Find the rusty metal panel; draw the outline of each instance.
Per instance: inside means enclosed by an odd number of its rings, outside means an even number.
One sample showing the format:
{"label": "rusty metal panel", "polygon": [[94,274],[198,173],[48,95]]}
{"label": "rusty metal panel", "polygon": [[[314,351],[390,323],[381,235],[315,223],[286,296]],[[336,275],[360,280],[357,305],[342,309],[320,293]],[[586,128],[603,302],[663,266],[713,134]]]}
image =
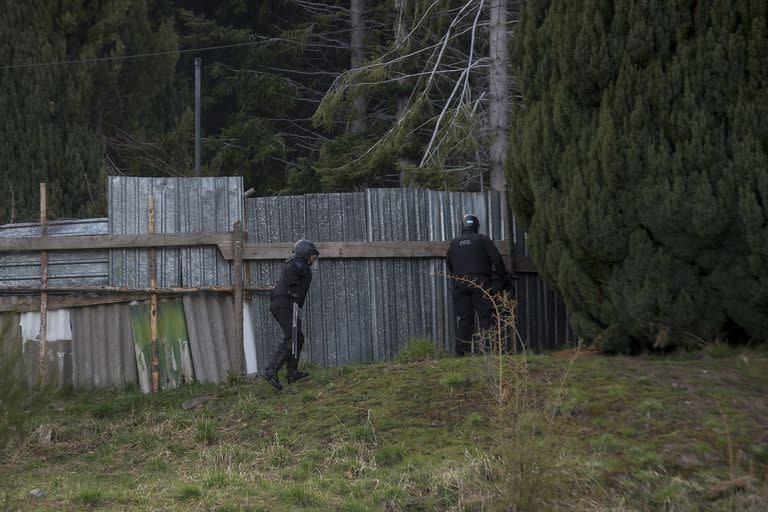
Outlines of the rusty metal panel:
{"label": "rusty metal panel", "polygon": [[234,318],[233,311],[234,301],[232,295],[206,293],[184,295],[183,302],[189,335],[192,359],[196,380],[205,383],[211,383],[220,382],[226,379],[229,373],[240,375],[239,349],[234,342]]}
{"label": "rusty metal panel", "polygon": [[[105,251],[83,250],[81,251],[51,251],[48,256],[49,286],[92,286],[107,285],[109,281],[109,254]],[[40,282],[40,257],[39,252],[0,253],[0,288],[19,286],[38,286]],[[48,225],[48,236],[75,236],[108,234],[108,222],[106,218],[50,221]],[[0,225],[0,238],[40,237],[40,223],[21,223]]]}
{"label": "rusty metal panel", "polygon": [[[156,233],[169,233],[219,231],[229,231],[234,221],[242,219],[242,177],[206,178],[149,178],[114,176],[109,178],[108,187],[109,215],[109,234],[143,234],[148,232],[148,196],[152,195],[155,205]],[[170,248],[157,250],[158,287],[191,286],[231,286],[230,264],[223,259],[215,247],[201,248]],[[113,286],[145,287],[149,285],[149,250],[120,249],[110,251],[110,279]]]}
{"label": "rusty metal panel", "polygon": [[76,389],[91,389],[116,386],[123,387],[138,383],[137,369],[130,320],[129,303],[118,303],[76,308],[70,310],[72,337],[73,384]]}
{"label": "rusty metal panel", "polygon": [[[194,379],[189,338],[183,304],[179,298],[159,300],[157,306],[157,339],[158,385],[161,390],[171,389],[190,382]],[[152,346],[150,311],[149,301],[135,301],[130,304],[129,311],[139,382],[143,391],[147,393],[151,392],[152,370],[151,366],[153,353]]]}

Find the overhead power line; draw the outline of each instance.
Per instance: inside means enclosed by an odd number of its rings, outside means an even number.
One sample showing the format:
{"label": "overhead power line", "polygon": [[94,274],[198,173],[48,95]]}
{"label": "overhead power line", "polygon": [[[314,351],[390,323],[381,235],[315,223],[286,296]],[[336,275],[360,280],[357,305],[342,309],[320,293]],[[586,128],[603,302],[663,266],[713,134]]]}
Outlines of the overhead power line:
{"label": "overhead power line", "polygon": [[33,63],[6,65],[0,68],[4,70],[62,65],[95,63],[106,61],[114,61],[143,58],[148,57],[191,53],[207,51],[230,48],[252,46],[277,41],[276,39],[269,39],[265,38],[264,40],[205,47],[183,49],[167,51],[146,53],[127,55],[86,59],[79,59],[38,63]]}

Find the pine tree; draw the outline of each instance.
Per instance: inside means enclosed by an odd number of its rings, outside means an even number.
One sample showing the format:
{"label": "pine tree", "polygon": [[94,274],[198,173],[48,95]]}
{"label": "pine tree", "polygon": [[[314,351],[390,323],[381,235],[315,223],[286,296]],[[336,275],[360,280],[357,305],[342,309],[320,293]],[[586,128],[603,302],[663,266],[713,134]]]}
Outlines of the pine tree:
{"label": "pine tree", "polygon": [[[382,0],[373,14],[366,3],[366,16],[377,21],[375,29],[368,32],[365,65],[353,67],[338,78],[314,114],[315,125],[330,131],[338,119],[356,116],[355,99],[363,96],[368,100],[369,128],[363,133],[331,132],[332,140],[325,144],[317,168],[325,186],[330,189],[345,190],[363,186],[417,186],[446,189],[477,189],[488,185],[488,149],[493,145],[493,161],[500,165],[504,158],[504,143],[492,144],[507,129],[503,106],[507,99],[508,83],[502,75],[506,70],[503,48],[506,43],[506,20],[516,18],[516,9],[507,10],[507,2],[500,0],[451,0],[443,2],[424,0]],[[496,185],[500,186],[504,176],[497,173]],[[495,21],[493,29],[489,27],[489,18]]]}
{"label": "pine tree", "polygon": [[[277,193],[285,188],[289,167],[297,170],[292,186],[297,191],[304,191],[318,180],[307,162],[318,157],[322,137],[314,132],[308,121],[322,95],[336,75],[338,53],[343,52],[330,37],[338,31],[335,23],[337,7],[334,2],[303,5],[300,1],[272,0],[262,2],[178,0],[181,46],[192,48],[223,46],[227,47],[199,54],[203,61],[202,94],[202,167],[205,175],[239,175],[244,177],[246,187],[255,189],[258,194]],[[177,67],[177,85],[191,104],[191,74],[195,52],[182,56]]]}
{"label": "pine tree", "polygon": [[[170,17],[174,13],[167,2],[112,0],[87,7],[79,3],[36,0],[28,2],[5,2],[0,14],[0,103],[0,174],[3,178],[0,222],[37,219],[39,210],[39,182],[49,182],[49,208],[51,217],[105,215],[105,176],[108,171],[121,170],[121,150],[126,134],[134,137],[164,129],[163,118],[158,111],[158,99],[163,97],[173,76],[176,44]],[[129,54],[163,52],[168,54],[141,61],[120,58]]]}
{"label": "pine tree", "polygon": [[658,0],[619,2],[553,0],[527,3],[513,53],[525,105],[513,114],[509,172],[513,206],[528,228],[530,247],[542,275],[560,290],[570,310],[572,326],[579,335],[600,340],[607,351],[627,352],[638,346],[664,347],[725,337],[764,339],[768,334],[768,114],[768,5],[756,0],[685,2]]}

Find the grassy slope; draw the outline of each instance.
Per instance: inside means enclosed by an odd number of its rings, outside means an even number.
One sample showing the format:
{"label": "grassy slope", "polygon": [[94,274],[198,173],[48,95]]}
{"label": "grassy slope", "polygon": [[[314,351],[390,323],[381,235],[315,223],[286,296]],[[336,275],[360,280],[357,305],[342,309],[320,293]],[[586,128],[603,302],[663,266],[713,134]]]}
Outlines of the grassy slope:
{"label": "grassy slope", "polygon": [[[533,356],[524,366],[519,358],[504,361],[514,369],[503,381],[512,392],[499,409],[490,377],[497,371],[494,358],[446,359],[313,370],[311,379],[276,392],[263,381],[216,386],[191,386],[149,397],[132,391],[65,395],[28,420],[0,459],[0,509],[19,510],[343,510],[508,510],[517,507],[527,510],[768,510],[768,358],[764,353],[709,354],[660,358],[610,358],[588,355]],[[179,407],[185,399],[206,394],[216,398],[189,412]],[[43,499],[29,496],[36,487],[47,493]]]}

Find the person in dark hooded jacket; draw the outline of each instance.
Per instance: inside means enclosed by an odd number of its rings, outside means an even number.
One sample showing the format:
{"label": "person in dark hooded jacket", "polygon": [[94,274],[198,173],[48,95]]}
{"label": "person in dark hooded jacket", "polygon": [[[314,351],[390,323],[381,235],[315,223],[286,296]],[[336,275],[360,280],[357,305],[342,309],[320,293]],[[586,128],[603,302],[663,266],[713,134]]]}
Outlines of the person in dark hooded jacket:
{"label": "person in dark hooded jacket", "polygon": [[490,328],[493,322],[492,305],[480,288],[493,292],[501,291],[508,277],[502,257],[494,242],[485,235],[478,233],[479,221],[474,214],[466,214],[462,220],[462,234],[451,241],[446,257],[447,273],[463,278],[454,281],[453,300],[455,313],[457,317],[455,352],[461,357],[471,350],[471,340],[474,329],[475,312],[477,313],[479,328],[483,330]]}
{"label": "person in dark hooded jacket", "polygon": [[291,383],[308,376],[308,372],[298,371],[299,357],[304,341],[300,318],[297,319],[296,340],[296,354],[292,353],[293,344],[292,333],[293,305],[297,304],[299,308],[303,307],[312,279],[311,265],[319,258],[319,252],[313,242],[302,239],[295,243],[291,257],[286,260],[281,276],[271,295],[270,311],[278,322],[284,334],[283,340],[278,347],[264,373],[264,378],[274,387],[279,390],[283,388],[277,373],[287,361],[287,382]]}

